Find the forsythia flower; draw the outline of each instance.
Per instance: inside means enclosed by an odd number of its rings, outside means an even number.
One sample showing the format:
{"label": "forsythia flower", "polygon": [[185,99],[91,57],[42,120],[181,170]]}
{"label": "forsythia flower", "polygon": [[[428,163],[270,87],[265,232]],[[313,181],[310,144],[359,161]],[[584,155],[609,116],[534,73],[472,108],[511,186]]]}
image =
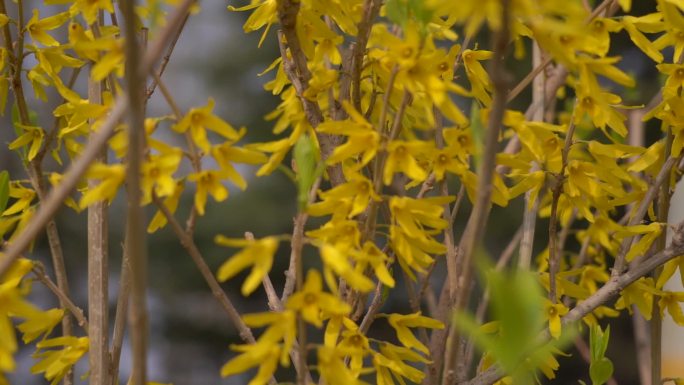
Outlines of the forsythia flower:
{"label": "forsythia flower", "polygon": [[230,125],[212,113],[215,103],[213,99],[209,98],[207,106],[200,108],[191,109],[173,128],[176,132],[185,133],[189,128],[191,137],[195,144],[207,154],[210,150],[211,146],[207,138],[206,128],[218,134],[227,139],[235,141],[239,140],[244,133],[244,130],[237,131]]}
{"label": "forsythia flower", "polygon": [[561,303],[554,304],[549,300],[545,298],[544,307],[544,312],[548,320],[550,333],[553,338],[558,339],[561,334],[561,316],[565,315],[569,310],[568,308]]}
{"label": "forsythia flower", "polygon": [[250,294],[260,285],[263,278],[267,275],[271,268],[273,261],[273,257],[278,247],[279,241],[276,237],[268,237],[257,240],[237,239],[232,239],[218,234],[215,238],[215,242],[220,245],[230,247],[244,247],[243,250],[234,255],[219,268],[217,276],[220,281],[226,281],[250,265],[254,265],[250,274],[242,285],[242,294],[246,296]]}
{"label": "forsythia flower", "polygon": [[88,337],[77,337],[69,336],[67,337],[59,337],[41,341],[36,346],[40,349],[59,347],[63,347],[61,350],[55,350],[43,351],[35,354],[34,357],[42,359],[30,369],[33,374],[44,372],[45,378],[51,381],[51,385],[57,385],[62,379],[72,368],[75,363],[88,351],[89,345]]}
{"label": "forsythia flower", "polygon": [[303,319],[308,322],[319,328],[322,326],[323,316],[322,311],[329,315],[347,315],[351,310],[350,306],[333,295],[322,291],[322,280],[319,272],[315,270],[308,270],[305,282],[301,291],[296,292],[288,298],[285,308],[291,310],[295,310],[300,312]]}
{"label": "forsythia flower", "polygon": [[440,321],[427,317],[421,315],[421,312],[404,315],[396,314],[390,314],[388,317],[388,322],[395,330],[399,340],[405,347],[415,349],[427,355],[429,352],[428,348],[419,341],[414,335],[409,328],[420,327],[434,329],[443,329],[444,325]]}
{"label": "forsythia flower", "polygon": [[193,173],[188,176],[188,180],[198,183],[194,201],[195,207],[199,215],[204,215],[207,197],[209,193],[217,202],[221,202],[228,198],[229,193],[227,188],[222,184],[221,179],[223,179],[224,174],[220,171],[206,170],[208,171],[201,171],[197,173]]}

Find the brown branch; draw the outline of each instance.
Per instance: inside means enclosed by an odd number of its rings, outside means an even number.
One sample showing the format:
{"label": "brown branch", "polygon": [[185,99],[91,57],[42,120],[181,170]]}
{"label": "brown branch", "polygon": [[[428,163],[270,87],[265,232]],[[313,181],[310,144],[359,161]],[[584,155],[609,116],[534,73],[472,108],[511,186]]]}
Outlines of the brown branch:
{"label": "brown branch", "polygon": [[[12,264],[28,247],[47,223],[56,213],[75,186],[109,139],[127,107],[127,96],[121,95],[115,102],[109,116],[82,151],[81,156],[71,163],[60,184],[51,191],[32,219],[30,223],[14,241],[4,251],[5,256],[0,263],[0,275],[4,274]],[[141,74],[148,74],[182,19],[188,12],[189,8],[196,0],[184,0],[176,9],[168,21],[167,25],[159,34],[157,38],[146,52],[145,58],[139,68]]]}
{"label": "brown branch", "polygon": [[75,318],[79,326],[87,333],[89,329],[88,322],[84,315],[83,311],[71,301],[68,294],[61,290],[48,276],[45,271],[45,267],[40,261],[35,261],[32,270],[36,278],[48,288],[59,299],[61,307],[69,311]]}
{"label": "brown branch", "polygon": [[[365,0],[364,4],[363,17],[358,26],[358,31],[357,38],[352,51],[351,88],[352,95],[351,97],[353,105],[357,111],[361,111],[361,75],[364,55],[369,37],[373,21],[377,17],[383,0]],[[341,98],[347,96],[341,94]]]}
{"label": "brown branch", "polygon": [[[88,275],[88,316],[91,322],[89,332],[89,354],[90,380],[92,384],[105,385],[109,382],[110,368],[110,359],[108,349],[109,314],[108,287],[108,202],[100,201],[89,206],[87,211]],[[94,80],[88,75],[88,103],[102,105],[102,83]],[[94,161],[106,163],[107,159],[106,149],[102,149]],[[101,183],[90,179],[87,184],[89,189],[95,188]],[[89,123],[92,128],[95,123],[96,119],[90,119]],[[99,30],[98,20],[94,24],[94,30]],[[90,63],[91,71],[94,64]]]}
{"label": "brown branch", "polygon": [[130,257],[131,289],[130,308],[128,313],[130,336],[132,347],[131,385],[145,385],[147,381],[147,355],[149,334],[148,327],[148,316],[146,299],[147,285],[147,248],[144,213],[141,206],[140,171],[143,159],[145,130],[144,125],[144,78],[136,69],[140,66],[141,56],[134,6],[135,0],[119,3],[124,21],[126,68],[130,69],[125,73],[128,103],[128,137],[126,177],[127,202],[126,249]]}
{"label": "brown branch", "polygon": [[575,100],[575,107],[573,107],[573,113],[567,131],[561,155],[562,161],[560,172],[556,175],[552,192],[552,199],[550,219],[548,234],[549,240],[548,244],[549,254],[549,299],[554,303],[558,301],[556,290],[556,275],[559,271],[560,265],[560,255],[557,244],[558,240],[557,226],[558,218],[558,203],[563,189],[563,185],[565,178],[565,173],[568,163],[568,156],[573,140],[574,132],[575,128],[574,117],[577,104],[577,100]]}

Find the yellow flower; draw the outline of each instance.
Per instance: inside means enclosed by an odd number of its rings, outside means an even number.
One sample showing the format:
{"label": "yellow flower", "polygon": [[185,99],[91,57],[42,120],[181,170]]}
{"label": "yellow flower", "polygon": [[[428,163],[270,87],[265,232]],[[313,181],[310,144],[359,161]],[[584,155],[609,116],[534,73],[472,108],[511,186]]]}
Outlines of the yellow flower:
{"label": "yellow flower", "polygon": [[86,175],[88,179],[100,180],[100,183],[96,186],[87,190],[83,195],[79,203],[79,207],[83,209],[96,202],[106,200],[110,203],[114,198],[119,188],[124,182],[126,175],[126,167],[121,164],[108,165],[100,163],[96,163],[91,165]]}
{"label": "yellow flower", "polygon": [[40,149],[44,137],[44,133],[42,128],[35,126],[31,126],[19,124],[14,125],[26,132],[9,144],[8,149],[13,150],[28,145],[30,142],[30,145],[27,156],[27,160],[30,161],[34,159]]}
{"label": "yellow flower", "polygon": [[88,24],[88,25],[92,25],[96,21],[99,11],[106,11],[110,13],[114,13],[114,9],[111,0],[76,0],[74,6],[73,4],[72,9],[80,12]]}
{"label": "yellow flower", "polygon": [[628,33],[633,43],[643,52],[653,60],[658,63],[663,62],[663,56],[659,50],[654,45],[650,40],[644,36],[641,30],[648,33],[661,32],[664,28],[662,21],[662,14],[659,12],[646,15],[641,17],[637,17],[626,15],[622,18],[622,23],[624,28]]}
{"label": "yellow flower", "polygon": [[387,255],[380,250],[373,242],[365,241],[362,251],[354,250],[350,253],[356,262],[355,267],[356,271],[361,272],[365,271],[369,265],[372,267],[378,279],[384,284],[389,287],[394,287],[395,281],[388,270],[386,265],[390,259]]}
{"label": "yellow flower", "polygon": [[561,334],[561,317],[569,311],[567,307],[561,303],[554,304],[549,300],[545,298],[544,307],[544,313],[548,321],[549,325],[549,329],[550,333],[553,338],[558,339]]}
{"label": "yellow flower", "polygon": [[199,108],[193,108],[175,125],[171,128],[177,132],[183,133],[190,129],[190,133],[193,140],[196,145],[205,152],[209,152],[211,146],[207,138],[206,129],[210,130],[229,140],[236,141],[240,139],[244,134],[244,129],[237,131],[229,124],[212,113],[215,103],[213,99],[209,98],[207,106]]}
{"label": "yellow flower", "polygon": [[241,290],[243,295],[247,296],[255,290],[270,270],[273,262],[273,257],[278,247],[279,241],[276,237],[266,237],[258,240],[232,239],[218,234],[215,238],[215,242],[220,245],[230,247],[244,247],[244,249],[234,255],[219,268],[217,276],[220,281],[226,281],[249,266],[253,265],[251,272],[243,284]]}
{"label": "yellow flower", "polygon": [[277,15],[277,0],[265,0],[263,1],[258,1],[252,2],[252,4],[237,8],[228,5],[228,10],[233,11],[244,11],[254,9],[256,9],[243,24],[243,30],[246,32],[252,32],[260,29],[266,24],[266,28],[260,40],[258,45],[261,46],[272,24],[278,20]]}
{"label": "yellow flower", "polygon": [[357,170],[369,163],[376,156],[380,141],[380,136],[370,123],[346,101],[343,104],[350,119],[342,121],[337,121],[325,122],[319,125],[316,129],[318,132],[330,134],[348,136],[347,142],[339,146],[337,146],[327,160],[327,164],[335,164],[361,154],[360,162],[356,165]]}
{"label": "yellow flower", "polygon": [[[334,246],[325,243],[320,249],[321,258],[325,265],[325,268],[330,270],[340,277],[346,280],[350,287],[361,292],[369,292],[375,287],[372,281],[364,275],[362,270],[355,269],[350,263],[345,251],[339,249]],[[328,285],[334,284],[335,280],[327,279]],[[326,278],[329,276],[326,273]]]}
{"label": "yellow flower", "polygon": [[596,42],[596,46],[594,53],[600,56],[604,56],[608,53],[610,46],[610,38],[609,33],[615,33],[620,31],[624,27],[618,21],[607,18],[597,17],[589,25],[590,36],[592,36]]}
{"label": "yellow flower", "polygon": [[319,328],[322,326],[323,317],[322,312],[332,315],[348,315],[351,310],[350,306],[333,295],[322,291],[322,280],[319,272],[315,270],[308,270],[305,282],[301,291],[296,292],[289,297],[285,305],[286,309],[299,311],[303,319]]}
{"label": "yellow flower", "polygon": [[339,349],[324,346],[319,347],[317,352],[318,362],[318,370],[322,378],[327,384],[334,385],[368,385],[364,382],[357,379],[358,373],[353,373],[345,364],[344,359],[345,353]]}
{"label": "yellow flower", "polygon": [[46,348],[59,347],[63,347],[61,350],[55,350],[43,351],[35,354],[34,357],[41,360],[31,368],[31,373],[35,374],[43,372],[46,379],[51,381],[51,385],[57,385],[62,379],[72,368],[77,361],[88,351],[89,345],[88,337],[77,337],[69,336],[67,337],[59,337],[42,341],[37,344],[38,349],[42,350]]}
{"label": "yellow flower", "polygon": [[430,363],[430,361],[409,348],[394,345],[384,342],[380,344],[380,352],[373,352],[373,365],[376,370],[376,381],[378,385],[395,385],[392,375],[398,379],[399,383],[404,383],[402,377],[407,379],[414,383],[420,383],[424,377],[424,373],[420,370],[412,365],[406,363],[405,361],[419,362],[425,364]]}
{"label": "yellow flower", "polygon": [[392,178],[395,172],[402,172],[414,181],[422,181],[428,177],[427,173],[417,162],[416,157],[427,149],[426,142],[415,140],[410,141],[394,140],[388,144],[388,155],[383,172],[383,184],[388,185],[392,182]]}
{"label": "yellow flower", "polygon": [[49,335],[57,324],[61,321],[64,314],[64,309],[51,309],[46,311],[34,311],[20,317],[28,319],[16,326],[23,334],[23,339],[24,343],[29,343],[41,335]]}
{"label": "yellow flower", "polygon": [[489,106],[492,100],[489,94],[493,91],[493,86],[487,72],[480,63],[479,61],[491,59],[493,52],[490,51],[480,50],[475,51],[467,49],[462,53],[463,62],[466,72],[467,77],[471,84],[472,90],[472,94],[485,106]]}
{"label": "yellow flower", "polygon": [[173,175],[178,168],[182,158],[182,152],[179,150],[167,153],[151,156],[149,160],[142,165],[141,188],[143,193],[142,200],[142,204],[148,204],[152,199],[152,191],[159,197],[167,197],[173,195],[176,188],[177,184],[173,177]]}
{"label": "yellow flower", "polygon": [[663,292],[660,296],[658,303],[660,309],[661,319],[664,315],[664,311],[667,307],[668,312],[676,323],[681,326],[684,326],[684,314],[680,307],[680,302],[684,301],[684,292]]}
{"label": "yellow flower", "polygon": [[34,8],[32,17],[27,23],[25,27],[27,31],[33,40],[47,46],[60,46],[59,42],[49,35],[46,31],[55,29],[59,27],[69,20],[70,17],[69,12],[64,12],[48,17],[39,20],[39,12],[37,8]]}
{"label": "yellow flower", "polygon": [[222,144],[211,147],[211,154],[217,162],[222,171],[226,174],[227,178],[241,189],[245,190],[246,186],[246,182],[233,166],[232,163],[256,164],[265,163],[267,160],[266,156],[257,151],[233,146],[231,142],[226,142]]}
{"label": "yellow flower", "polygon": [[247,385],[266,385],[272,377],[278,365],[278,360],[281,354],[281,348],[279,345],[258,343],[251,345],[243,345],[239,347],[233,346],[233,349],[238,349],[243,353],[225,364],[221,370],[221,376],[225,377],[244,372],[253,367],[258,366],[259,369],[256,375]]}
{"label": "yellow flower", "polygon": [[320,240],[328,244],[331,244],[340,250],[344,252],[352,248],[356,248],[360,247],[360,241],[361,235],[358,226],[358,222],[353,220],[339,219],[332,219],[317,229],[306,232],[307,236]]}
{"label": "yellow flower", "polygon": [[421,315],[421,312],[404,315],[396,314],[390,314],[388,317],[389,324],[395,329],[399,340],[405,347],[415,349],[427,355],[429,352],[428,348],[419,341],[410,330],[410,328],[420,327],[434,329],[443,329],[444,325],[440,321],[427,317]]}
{"label": "yellow flower", "polygon": [[6,208],[4,212],[0,213],[3,216],[7,216],[19,213],[25,211],[30,205],[33,200],[36,196],[36,194],[33,190],[24,187],[18,183],[14,182],[10,184],[9,197],[17,199],[11,206]]}
{"label": "yellow flower", "polygon": [[229,193],[227,188],[222,184],[221,180],[224,176],[223,172],[211,170],[202,171],[188,175],[188,180],[192,181],[197,183],[197,188],[194,199],[195,207],[199,215],[204,215],[207,198],[209,193],[217,202],[221,202],[228,198]]}
{"label": "yellow flower", "polygon": [[660,294],[660,291],[655,289],[653,279],[649,277],[644,279],[643,277],[622,290],[620,297],[615,304],[615,310],[627,309],[630,314],[632,313],[632,305],[636,305],[640,312],[646,320],[650,320],[652,315],[653,297],[656,294]]}
{"label": "yellow flower", "polygon": [[[172,195],[167,197],[162,203],[170,212],[171,214],[175,213],[179,204],[182,193],[184,189],[184,185],[183,180],[176,182],[176,186]],[[147,233],[154,233],[159,229],[165,227],[168,221],[167,221],[166,217],[161,210],[157,210],[157,211],[150,222],[147,228]]]}
{"label": "yellow flower", "polygon": [[[339,185],[329,190],[320,192],[319,195],[323,201],[329,201],[338,206],[340,201],[348,198],[352,200],[350,210],[346,216],[351,218],[365,211],[371,199],[377,202],[382,200],[375,192],[371,181],[363,175],[359,173],[354,172],[347,176],[348,182]],[[318,203],[319,207],[323,202]]]}

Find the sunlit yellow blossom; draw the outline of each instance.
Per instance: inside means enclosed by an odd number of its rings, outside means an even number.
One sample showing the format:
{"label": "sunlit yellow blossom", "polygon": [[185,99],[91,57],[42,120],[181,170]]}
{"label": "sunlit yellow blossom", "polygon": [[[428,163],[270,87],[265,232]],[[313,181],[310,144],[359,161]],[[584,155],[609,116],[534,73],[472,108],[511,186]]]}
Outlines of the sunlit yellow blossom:
{"label": "sunlit yellow blossom", "polygon": [[335,245],[336,248],[346,251],[351,248],[356,248],[360,247],[360,240],[361,236],[357,222],[352,220],[341,219],[339,220],[331,220],[316,230],[307,231],[306,235],[312,238],[318,239],[328,244]]}
{"label": "sunlit yellow blossom", "polygon": [[619,22],[608,18],[596,17],[590,24],[590,33],[597,43],[594,53],[600,56],[604,56],[608,53],[610,46],[610,38],[609,33],[619,32],[624,27]]}
{"label": "sunlit yellow blossom", "polygon": [[410,141],[394,140],[388,144],[388,155],[383,173],[383,183],[387,185],[391,184],[394,173],[398,172],[402,172],[407,176],[415,181],[421,181],[427,178],[427,172],[417,163],[416,156],[426,150],[426,146],[425,142],[419,141]]}
{"label": "sunlit yellow blossom", "polygon": [[126,175],[126,169],[124,165],[118,164],[107,165],[100,163],[96,163],[91,165],[86,175],[88,179],[93,179],[101,181],[97,186],[88,189],[83,195],[79,203],[79,207],[83,209],[96,202],[106,200],[111,203],[125,179]]}
{"label": "sunlit yellow blossom", "polygon": [[27,160],[30,161],[34,159],[40,149],[44,137],[44,133],[42,128],[35,126],[30,126],[18,124],[14,124],[19,128],[26,132],[9,144],[8,149],[13,150],[30,144],[27,155]]}
{"label": "sunlit yellow blossom", "polygon": [[78,23],[73,21],[69,24],[68,35],[68,41],[74,51],[79,57],[88,59],[95,62],[99,59],[99,53],[97,49],[83,48],[82,42],[92,42],[94,39],[91,33],[86,32],[83,27]]}
{"label": "sunlit yellow blossom", "polygon": [[153,192],[159,197],[167,197],[173,195],[177,184],[173,176],[179,165],[182,158],[182,152],[179,150],[164,154],[151,156],[149,160],[142,165],[141,188],[143,193],[142,200],[142,205],[151,202]]}
{"label": "sunlit yellow blossom", "polygon": [[247,385],[264,385],[268,383],[277,368],[282,347],[276,344],[262,343],[257,343],[252,345],[247,345],[233,346],[233,348],[243,353],[228,362],[221,368],[221,377],[227,377],[244,372],[253,367],[258,366],[259,368],[255,377],[251,379]]}
{"label": "sunlit yellow blossom", "polygon": [[37,343],[37,347],[41,350],[48,348],[63,347],[58,350],[50,350],[44,351],[34,354],[34,357],[40,359],[38,363],[31,367],[31,373],[37,374],[43,372],[46,379],[51,381],[51,385],[55,385],[60,382],[65,375],[71,370],[74,364],[88,351],[89,345],[88,337],[81,337],[65,336],[46,340]]}
{"label": "sunlit yellow blossom", "polygon": [[550,334],[553,338],[558,339],[561,334],[561,317],[566,314],[569,310],[566,306],[561,303],[553,303],[549,300],[545,298],[544,307],[544,313],[548,321]]}
{"label": "sunlit yellow blossom", "polygon": [[333,295],[322,291],[322,280],[319,272],[315,270],[309,270],[306,275],[306,279],[301,291],[297,291],[293,295],[289,297],[285,305],[286,309],[295,310],[301,313],[303,319],[317,327],[321,328],[323,319],[321,312],[323,311],[329,314],[347,315],[351,310],[350,306]]}
{"label": "sunlit yellow blossom", "polygon": [[423,379],[424,373],[413,365],[407,363],[404,361],[417,362],[425,364],[429,363],[430,361],[417,352],[405,347],[393,345],[385,342],[380,345],[380,352],[373,352],[373,365],[376,370],[376,380],[378,385],[394,385],[393,376],[398,379],[400,383],[404,383],[402,377],[407,379],[415,383],[420,383]]}
{"label": "sunlit yellow blossom", "polygon": [[[171,214],[175,213],[177,208],[179,204],[181,195],[184,190],[184,185],[183,181],[178,181],[175,186],[173,194],[165,199],[162,203],[169,211]],[[147,233],[154,233],[159,229],[165,227],[168,221],[166,217],[161,210],[157,210],[157,211],[150,222],[147,228]]]}
{"label": "sunlit yellow blossom", "polygon": [[28,343],[42,335],[49,335],[57,324],[61,321],[64,314],[64,309],[52,309],[45,311],[35,311],[28,315],[22,315],[22,317],[27,319],[16,327],[23,333],[23,339],[24,343]]}
{"label": "sunlit yellow blossom", "polygon": [[366,240],[361,251],[353,250],[351,254],[356,262],[355,269],[359,272],[365,271],[368,266],[372,267],[378,279],[384,284],[389,287],[394,287],[395,281],[386,266],[390,258],[372,242]]}
{"label": "sunlit yellow blossom", "polygon": [[444,325],[439,321],[428,317],[422,316],[420,312],[410,314],[405,315],[395,314],[390,314],[388,317],[388,323],[396,330],[398,340],[406,347],[415,349],[425,354],[429,354],[428,348],[419,341],[409,329],[419,327],[433,329],[443,329]]}
{"label": "sunlit yellow blossom", "polygon": [[209,152],[211,146],[207,138],[206,128],[222,136],[223,138],[235,141],[239,140],[244,133],[244,129],[237,131],[229,124],[212,113],[215,103],[213,99],[209,97],[208,104],[204,107],[191,109],[173,128],[176,132],[185,133],[189,128],[191,137],[197,146],[202,149],[205,153]]}
{"label": "sunlit yellow blossom", "polygon": [[626,15],[622,18],[622,23],[624,27],[625,31],[627,31],[633,43],[643,52],[653,60],[658,63],[663,62],[663,56],[660,51],[654,46],[653,42],[649,40],[643,35],[642,31],[649,33],[660,32],[664,29],[661,13],[654,13],[638,17]]}
{"label": "sunlit yellow blossom", "polygon": [[244,148],[234,146],[229,141],[222,144],[211,147],[211,154],[217,162],[222,171],[226,174],[227,178],[241,189],[244,191],[247,185],[244,179],[233,166],[234,163],[256,164],[265,163],[267,160],[266,156],[259,152]]}
{"label": "sunlit yellow blossom", "polygon": [[371,181],[360,173],[352,173],[348,178],[348,182],[339,185],[329,190],[320,192],[319,195],[324,201],[338,202],[347,197],[352,198],[352,205],[351,210],[348,214],[348,217],[351,218],[365,211],[371,199],[379,203],[381,199],[375,192]]}
{"label": "sunlit yellow blossom", "polygon": [[220,171],[208,170],[206,171],[202,171],[188,175],[188,180],[196,182],[197,186],[194,202],[195,208],[200,215],[204,215],[207,198],[209,193],[217,202],[221,202],[228,198],[229,193],[227,188],[222,184],[221,180],[224,176]]}
{"label": "sunlit yellow blossom", "polygon": [[10,183],[9,197],[16,199],[17,200],[4,210],[1,214],[3,216],[7,216],[19,213],[23,211],[28,208],[33,200],[36,196],[35,191],[25,187],[18,183]]}
{"label": "sunlit yellow blossom", "polygon": [[358,373],[355,375],[345,364],[344,360],[345,352],[339,349],[323,346],[318,348],[318,371],[327,384],[334,385],[368,385],[364,382],[357,379]]}
{"label": "sunlit yellow blossom", "polygon": [[339,146],[337,146],[327,160],[327,164],[334,164],[361,154],[360,162],[358,164],[358,169],[369,163],[372,158],[376,155],[380,141],[380,136],[370,123],[349,104],[345,102],[345,109],[349,115],[350,119],[343,121],[325,122],[317,127],[317,131],[324,133],[348,136],[347,142]]}
{"label": "sunlit yellow blossom", "polygon": [[627,309],[631,315],[632,309],[632,305],[636,305],[644,319],[650,320],[652,315],[653,299],[654,294],[660,293],[654,287],[654,283],[653,278],[647,277],[649,278],[641,278],[622,290],[620,297],[615,304],[615,309]]}
{"label": "sunlit yellow blossom", "polygon": [[491,103],[491,96],[488,94],[492,92],[493,88],[491,81],[487,72],[480,63],[479,61],[491,59],[493,52],[481,50],[476,51],[470,50],[465,50],[462,55],[463,59],[463,63],[466,70],[466,74],[472,86],[472,94],[485,106],[489,106]]}
{"label": "sunlit yellow blossom", "polygon": [[218,269],[217,276],[220,281],[226,281],[249,266],[253,265],[250,275],[246,279],[242,286],[242,294],[246,296],[252,293],[261,283],[270,270],[273,262],[273,258],[279,244],[279,240],[275,237],[266,237],[258,240],[236,239],[232,239],[218,234],[215,238],[215,242],[220,245],[230,247],[244,247],[241,251],[234,255]]}
{"label": "sunlit yellow blossom", "polygon": [[[362,271],[356,270],[351,264],[345,252],[331,245],[325,244],[320,248],[321,258],[325,265],[325,269],[329,269],[348,283],[350,287],[361,292],[370,292],[374,287],[373,282],[364,275]],[[332,283],[334,284],[334,280],[327,280],[329,285]]]}
{"label": "sunlit yellow blossom", "polygon": [[73,8],[81,13],[88,25],[93,24],[97,18],[98,12],[102,11],[106,11],[110,13],[114,13],[114,9],[111,0],[76,0]]}
{"label": "sunlit yellow blossom", "polygon": [[25,27],[27,31],[33,40],[47,46],[58,46],[59,42],[49,35],[46,31],[52,30],[57,28],[64,24],[70,17],[69,12],[64,12],[41,19],[39,19],[39,12],[37,8],[34,8],[32,17],[27,23]]}

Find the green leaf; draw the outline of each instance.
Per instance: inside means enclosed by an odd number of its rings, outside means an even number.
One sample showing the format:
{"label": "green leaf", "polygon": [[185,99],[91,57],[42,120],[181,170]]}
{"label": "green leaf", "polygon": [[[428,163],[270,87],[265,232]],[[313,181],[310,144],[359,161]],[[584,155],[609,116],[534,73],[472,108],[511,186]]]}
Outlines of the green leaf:
{"label": "green leaf", "polygon": [[408,0],[408,7],[413,17],[415,18],[419,25],[421,34],[424,36],[427,31],[427,26],[431,21],[433,17],[433,11],[427,8],[424,0]]}
{"label": "green leaf", "polygon": [[614,370],[612,362],[608,359],[604,357],[598,361],[594,362],[590,365],[590,376],[593,385],[601,385],[607,382],[612,375]]}
{"label": "green leaf", "polygon": [[408,5],[406,0],[388,0],[386,4],[386,14],[388,19],[394,23],[403,27],[408,20],[409,12]]}
{"label": "green leaf", "polygon": [[471,106],[470,119],[470,123],[471,134],[475,147],[473,155],[474,161],[475,170],[479,170],[480,165],[482,156],[484,135],[484,129],[481,118],[479,103],[473,102]]}
{"label": "green leaf", "polygon": [[10,177],[8,171],[4,170],[0,172],[0,214],[5,211],[9,199]]}
{"label": "green leaf", "polygon": [[317,148],[312,138],[306,134],[302,134],[299,138],[294,147],[293,154],[296,166],[299,210],[303,211],[305,209],[308,199],[309,192],[315,181],[322,171],[322,167],[318,165],[319,156]]}

